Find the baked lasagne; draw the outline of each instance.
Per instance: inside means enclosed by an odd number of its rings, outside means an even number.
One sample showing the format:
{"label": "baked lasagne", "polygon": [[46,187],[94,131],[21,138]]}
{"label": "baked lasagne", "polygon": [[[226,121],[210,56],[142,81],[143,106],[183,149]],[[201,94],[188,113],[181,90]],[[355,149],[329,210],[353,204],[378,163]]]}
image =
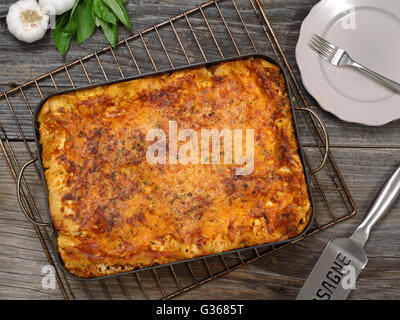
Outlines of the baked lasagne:
{"label": "baked lasagne", "polygon": [[[257,245],[290,239],[300,234],[308,224],[311,216],[311,204],[294,128],[290,103],[284,77],[279,67],[260,58],[249,58],[199,68],[182,70],[53,96],[45,102],[38,116],[42,163],[47,184],[50,213],[57,235],[58,250],[67,270],[78,277],[91,278]],[[150,164],[146,159],[146,151],[152,143],[146,140],[147,131],[157,128],[168,132],[168,123],[175,120],[180,128],[254,129],[254,171],[247,175],[235,175],[236,164]]]}

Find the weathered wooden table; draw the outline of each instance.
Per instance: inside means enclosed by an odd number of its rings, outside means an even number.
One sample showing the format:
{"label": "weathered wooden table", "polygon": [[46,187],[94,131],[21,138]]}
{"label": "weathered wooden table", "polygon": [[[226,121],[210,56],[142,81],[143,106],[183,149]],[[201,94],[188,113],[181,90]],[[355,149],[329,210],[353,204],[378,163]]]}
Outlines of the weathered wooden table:
{"label": "weathered wooden table", "polygon": [[[384,182],[400,162],[400,120],[381,127],[375,128],[346,123],[315,107],[329,130],[331,145],[331,151],[358,208],[358,213],[353,217],[311,237],[292,245],[184,294],[179,298],[213,299],[293,299],[309,273],[328,240],[335,237],[348,236],[358,224]],[[42,267],[47,264],[47,260],[33,227],[22,214],[16,200],[14,179],[4,158],[0,152],[0,299],[62,299],[60,289],[46,290],[42,288]],[[101,32],[96,32],[95,36],[79,47],[74,43],[66,58],[60,56],[54,47],[49,33],[39,42],[29,45],[18,42],[8,31],[2,18],[0,30],[0,92],[5,91],[75,59],[108,45]],[[391,211],[373,231],[366,246],[369,262],[357,283],[357,289],[351,294],[350,299],[400,299],[400,200]],[[292,66],[295,66],[294,51],[301,23],[316,0],[263,0],[263,4]],[[165,20],[201,3],[195,0],[139,1],[129,0],[127,6],[135,32]],[[8,130],[9,140],[20,162],[29,159],[18,133]],[[0,108],[0,123],[5,126],[13,121],[4,103]],[[314,141],[306,139],[303,143],[310,155],[319,153]],[[5,15],[9,6],[15,0],[4,0],[0,5],[0,16]],[[18,117],[29,119],[26,108],[16,105]],[[37,184],[37,178],[33,172],[26,175],[28,183]],[[322,204],[322,199],[317,198],[317,210],[326,210]],[[118,70],[106,70],[114,78],[119,78]],[[129,33],[121,28],[120,39]],[[258,25],[258,21],[246,21],[248,25]],[[153,47],[152,42],[148,46],[154,51],[161,50]],[[239,7],[244,0],[235,0]],[[224,11],[228,21],[231,13]],[[33,192],[41,193],[39,185]],[[136,52],[139,61],[143,53]],[[61,90],[65,84],[59,82],[58,86]],[[107,289],[113,294],[113,284]],[[320,178],[324,184],[323,172]],[[225,10],[223,2],[220,10]],[[332,200],[334,210],[336,200]],[[233,24],[232,31],[237,27]]]}

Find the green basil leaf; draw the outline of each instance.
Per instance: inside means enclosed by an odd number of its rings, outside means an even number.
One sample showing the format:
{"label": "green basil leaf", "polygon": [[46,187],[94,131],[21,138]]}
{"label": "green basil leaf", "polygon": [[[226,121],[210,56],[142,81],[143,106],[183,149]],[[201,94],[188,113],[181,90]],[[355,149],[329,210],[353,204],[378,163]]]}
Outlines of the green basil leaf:
{"label": "green basil leaf", "polygon": [[62,17],[58,19],[56,23],[56,27],[53,32],[54,40],[55,45],[62,56],[68,51],[70,44],[72,38],[75,33],[77,27],[76,22],[73,16],[71,16],[71,12],[66,12]]}
{"label": "green basil leaf", "polygon": [[76,8],[78,4],[81,0],[76,0],[71,10],[71,17],[72,17]]}
{"label": "green basil leaf", "polygon": [[71,17],[71,19],[70,19],[68,24],[64,29],[63,27],[62,31],[68,32],[72,34],[74,34],[75,33],[77,29],[77,25],[75,19]]}
{"label": "green basil leaf", "polygon": [[131,26],[128,15],[125,8],[120,2],[119,0],[102,0],[112,11],[121,22],[129,29],[131,29]]}
{"label": "green basil leaf", "polygon": [[72,35],[71,33],[62,31],[55,29],[54,32],[54,42],[56,47],[60,53],[62,55],[63,55],[67,52],[69,48]]}
{"label": "green basil leaf", "polygon": [[114,13],[106,6],[102,0],[93,0],[93,10],[96,16],[103,20],[112,24],[117,24],[117,19]]}
{"label": "green basil leaf", "polygon": [[118,24],[112,24],[102,20],[102,19],[96,17],[97,22],[100,24],[103,31],[107,39],[112,46],[114,48],[118,38]]}
{"label": "green basil leaf", "polygon": [[101,19],[97,16],[95,16],[95,23],[96,27],[100,27],[101,25],[101,21],[100,23]]}
{"label": "green basil leaf", "polygon": [[56,29],[60,29],[64,27],[67,24],[70,17],[69,13],[66,13],[64,14],[60,17],[57,19],[56,24]]}
{"label": "green basil leaf", "polygon": [[123,4],[128,0],[119,0],[120,3]]}
{"label": "green basil leaf", "polygon": [[92,8],[93,5],[92,0],[84,0],[84,2],[79,2],[74,12],[74,19],[76,19],[77,27],[77,32],[76,36],[78,44],[81,44],[93,35],[95,28],[95,23]]}
{"label": "green basil leaf", "polygon": [[75,33],[77,28],[77,25],[75,17],[76,16],[70,15],[68,22],[68,24],[59,30],[73,34]]}

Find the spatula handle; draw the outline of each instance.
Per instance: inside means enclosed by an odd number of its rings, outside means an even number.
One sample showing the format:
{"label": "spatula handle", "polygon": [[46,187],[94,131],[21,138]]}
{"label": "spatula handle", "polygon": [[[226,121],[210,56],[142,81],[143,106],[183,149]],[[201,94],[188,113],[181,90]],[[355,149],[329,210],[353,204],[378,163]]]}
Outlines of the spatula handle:
{"label": "spatula handle", "polygon": [[363,221],[353,234],[351,238],[364,245],[368,238],[371,229],[389,209],[394,203],[400,193],[400,166],[385,184],[380,193],[376,199],[370,210],[366,216]]}

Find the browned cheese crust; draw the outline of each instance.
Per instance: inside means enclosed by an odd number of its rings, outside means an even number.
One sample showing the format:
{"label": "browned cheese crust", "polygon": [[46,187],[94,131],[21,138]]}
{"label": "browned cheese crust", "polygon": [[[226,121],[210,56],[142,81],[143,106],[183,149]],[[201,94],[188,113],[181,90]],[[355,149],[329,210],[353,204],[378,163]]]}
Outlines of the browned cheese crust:
{"label": "browned cheese crust", "polygon": [[[46,101],[38,117],[42,158],[48,189],[51,218],[58,233],[57,240],[59,252],[67,270],[77,276],[85,278],[100,276],[256,245],[290,239],[301,233],[308,224],[311,213],[310,200],[295,135],[289,99],[283,75],[278,67],[262,59],[254,58],[156,76],[148,77],[52,97]],[[146,134],[150,129],[159,128],[168,133],[169,120],[177,121],[178,129],[191,128],[199,132],[204,128],[221,130],[225,128],[236,129],[254,128],[254,172],[249,175],[235,176],[236,164],[150,165],[146,159],[146,150],[153,142],[146,142]]]}

